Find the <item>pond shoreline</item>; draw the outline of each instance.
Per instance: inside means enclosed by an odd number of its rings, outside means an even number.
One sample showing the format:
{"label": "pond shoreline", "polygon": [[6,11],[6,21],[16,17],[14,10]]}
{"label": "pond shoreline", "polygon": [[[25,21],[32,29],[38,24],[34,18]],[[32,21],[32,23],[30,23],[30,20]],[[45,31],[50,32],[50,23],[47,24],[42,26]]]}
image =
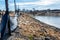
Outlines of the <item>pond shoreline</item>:
{"label": "pond shoreline", "polygon": [[48,27],[50,27],[54,29],[60,30],[60,28],[58,28],[52,25],[50,25],[39,20],[33,17],[32,16],[33,19],[44,25],[48,25]]}
{"label": "pond shoreline", "polygon": [[54,27],[56,26],[50,25],[48,24],[38,20],[34,18],[32,18],[44,25],[48,25],[48,27],[50,27],[54,29],[60,30],[60,28]]}
{"label": "pond shoreline", "polygon": [[[60,28],[58,28],[52,25],[50,25],[41,21],[37,19],[36,19],[34,15],[31,16],[31,14],[29,14],[33,19],[39,22],[44,25],[48,25],[49,27],[54,28],[60,30]],[[51,16],[54,17],[60,17],[60,16]],[[50,15],[49,17],[51,17]]]}
{"label": "pond shoreline", "polygon": [[40,21],[49,25],[51,25],[59,29],[60,29],[60,17],[50,16],[34,16],[35,18],[36,19]]}

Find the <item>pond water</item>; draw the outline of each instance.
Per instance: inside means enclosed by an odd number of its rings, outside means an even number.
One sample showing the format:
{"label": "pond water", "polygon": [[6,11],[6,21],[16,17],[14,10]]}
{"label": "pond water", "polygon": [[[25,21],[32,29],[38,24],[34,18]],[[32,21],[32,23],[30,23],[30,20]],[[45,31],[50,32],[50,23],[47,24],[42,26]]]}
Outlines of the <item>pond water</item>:
{"label": "pond water", "polygon": [[35,19],[39,20],[47,24],[54,26],[58,28],[60,28],[60,17],[52,16],[35,16]]}

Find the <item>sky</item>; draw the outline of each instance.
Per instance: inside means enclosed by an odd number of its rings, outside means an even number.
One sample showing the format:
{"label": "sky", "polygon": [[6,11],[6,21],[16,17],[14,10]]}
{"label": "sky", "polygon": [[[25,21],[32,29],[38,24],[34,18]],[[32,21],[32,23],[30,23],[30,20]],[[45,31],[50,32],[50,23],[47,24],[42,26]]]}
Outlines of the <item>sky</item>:
{"label": "sky", "polygon": [[[36,10],[40,10],[51,9],[60,9],[60,0],[16,0],[17,9],[18,8],[22,10],[23,9],[29,10],[33,10],[34,7]],[[9,10],[15,10],[14,5],[14,0],[8,0],[9,8]],[[5,10],[5,0],[0,0],[0,10]]]}

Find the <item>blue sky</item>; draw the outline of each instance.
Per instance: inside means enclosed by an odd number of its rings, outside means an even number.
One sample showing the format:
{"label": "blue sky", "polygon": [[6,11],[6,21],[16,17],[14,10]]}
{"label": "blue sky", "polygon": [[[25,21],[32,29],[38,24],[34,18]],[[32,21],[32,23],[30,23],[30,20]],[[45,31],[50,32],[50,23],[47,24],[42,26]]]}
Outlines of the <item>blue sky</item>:
{"label": "blue sky", "polygon": [[[37,10],[50,9],[60,9],[60,0],[16,0],[17,9],[19,4],[19,8],[21,9],[25,9],[28,10],[26,9],[32,10],[34,8]],[[14,10],[14,0],[9,0],[9,10]],[[5,1],[4,0],[0,0],[0,8],[1,10],[5,10]]]}

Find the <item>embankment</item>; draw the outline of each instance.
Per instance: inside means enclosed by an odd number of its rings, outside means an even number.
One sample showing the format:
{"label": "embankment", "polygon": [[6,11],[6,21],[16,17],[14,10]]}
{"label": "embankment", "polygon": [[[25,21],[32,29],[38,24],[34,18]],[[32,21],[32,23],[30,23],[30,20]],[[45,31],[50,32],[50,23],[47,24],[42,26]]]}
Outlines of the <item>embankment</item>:
{"label": "embankment", "polygon": [[60,29],[55,28],[55,27],[49,25],[41,22],[31,17],[30,15],[26,14],[21,14],[21,15],[18,19],[19,24],[18,25],[20,29],[19,28],[19,32],[20,34],[29,38],[32,38],[33,40],[37,39],[35,40],[47,40],[45,39],[54,40],[60,40]]}

